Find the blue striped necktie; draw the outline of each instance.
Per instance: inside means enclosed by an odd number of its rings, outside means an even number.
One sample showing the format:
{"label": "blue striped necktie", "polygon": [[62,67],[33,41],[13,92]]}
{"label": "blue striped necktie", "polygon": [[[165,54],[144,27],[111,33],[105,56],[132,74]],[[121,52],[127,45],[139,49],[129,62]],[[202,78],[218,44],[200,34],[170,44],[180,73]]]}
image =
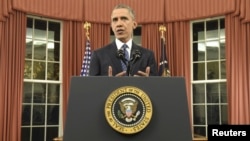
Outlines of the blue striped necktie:
{"label": "blue striped necktie", "polygon": [[[129,54],[126,48],[128,48],[128,46],[125,44],[122,46],[122,49],[123,49],[124,53],[125,56],[124,57],[125,57],[125,63],[123,61],[120,62],[122,63],[122,69],[123,69],[123,71],[127,71],[127,65],[129,60]],[[126,63],[126,64],[125,64]]]}

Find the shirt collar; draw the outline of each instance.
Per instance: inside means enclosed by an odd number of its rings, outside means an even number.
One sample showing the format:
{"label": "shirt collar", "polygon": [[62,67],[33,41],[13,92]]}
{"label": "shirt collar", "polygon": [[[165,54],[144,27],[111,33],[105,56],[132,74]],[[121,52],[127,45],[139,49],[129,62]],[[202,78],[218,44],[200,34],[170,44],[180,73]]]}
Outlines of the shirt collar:
{"label": "shirt collar", "polygon": [[[117,39],[115,40],[117,47],[118,51],[124,44],[124,43]],[[131,39],[125,44],[128,46],[128,50],[131,50],[132,46],[132,39]]]}

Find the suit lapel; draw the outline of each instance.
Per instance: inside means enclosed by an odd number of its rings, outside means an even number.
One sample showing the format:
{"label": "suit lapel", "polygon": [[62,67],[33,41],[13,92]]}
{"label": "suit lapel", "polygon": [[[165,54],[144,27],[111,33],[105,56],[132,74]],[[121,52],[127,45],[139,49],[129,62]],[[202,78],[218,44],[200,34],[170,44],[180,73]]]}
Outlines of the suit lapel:
{"label": "suit lapel", "polygon": [[[139,70],[139,69],[141,62],[142,59],[140,58],[137,60],[132,62],[131,66],[132,68],[131,67],[132,71],[131,73],[133,74],[138,73],[133,70]],[[135,52],[137,50],[141,51],[138,45],[136,45],[133,41],[132,43],[131,56],[132,58],[133,52]]]}
{"label": "suit lapel", "polygon": [[117,57],[117,47],[115,43],[115,41],[113,41],[110,45],[110,53],[111,61],[113,62],[114,66],[112,68],[113,72],[116,73],[122,72],[121,60]]}
{"label": "suit lapel", "polygon": [[[114,74],[118,74],[116,73],[122,72],[121,60],[117,57],[117,47],[115,41],[113,41],[109,46],[109,50],[108,52],[113,65],[112,67],[113,73]],[[141,58],[140,58],[134,62],[131,62],[131,68],[132,66],[131,71],[132,71],[131,74],[134,74],[138,72],[135,72],[135,70],[139,70],[142,59],[142,55]],[[142,52],[139,46],[137,45],[133,42],[132,43],[131,54],[130,56],[132,57],[133,52],[137,50],[141,51]]]}

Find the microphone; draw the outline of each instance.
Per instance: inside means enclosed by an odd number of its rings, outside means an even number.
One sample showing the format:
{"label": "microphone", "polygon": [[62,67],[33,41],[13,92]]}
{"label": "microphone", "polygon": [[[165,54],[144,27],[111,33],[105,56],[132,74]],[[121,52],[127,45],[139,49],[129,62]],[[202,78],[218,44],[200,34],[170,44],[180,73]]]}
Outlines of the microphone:
{"label": "microphone", "polygon": [[130,66],[129,63],[131,61],[126,62],[125,53],[123,49],[119,49],[117,52],[117,57],[122,60],[122,62],[126,65],[127,69],[126,72],[128,77],[129,75]]}
{"label": "microphone", "polygon": [[130,61],[129,60],[128,65],[127,69],[128,67],[127,73],[130,75],[132,71],[133,66],[132,68],[132,66],[137,60],[141,58],[141,54],[140,50],[136,49],[138,50],[132,51],[132,57]]}
{"label": "microphone", "polygon": [[125,65],[126,63],[125,54],[123,49],[119,49],[117,52],[117,57],[122,60]]}
{"label": "microphone", "polygon": [[132,57],[133,55],[132,61],[133,59],[133,65],[140,57],[141,59],[141,52],[138,50],[136,50],[132,52]]}
{"label": "microphone", "polygon": [[121,59],[123,59],[125,55],[124,51],[121,49],[120,48],[117,52],[117,57]]}

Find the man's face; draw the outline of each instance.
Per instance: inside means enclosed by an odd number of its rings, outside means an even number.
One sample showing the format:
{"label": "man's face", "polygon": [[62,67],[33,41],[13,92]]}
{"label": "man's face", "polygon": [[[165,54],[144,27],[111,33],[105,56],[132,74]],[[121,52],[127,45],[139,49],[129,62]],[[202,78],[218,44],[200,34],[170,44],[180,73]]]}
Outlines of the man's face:
{"label": "man's face", "polygon": [[126,42],[132,37],[133,29],[135,29],[137,25],[137,24],[132,18],[128,10],[126,9],[114,9],[111,16],[111,26],[114,33],[116,37],[117,38],[121,41],[125,43]]}

